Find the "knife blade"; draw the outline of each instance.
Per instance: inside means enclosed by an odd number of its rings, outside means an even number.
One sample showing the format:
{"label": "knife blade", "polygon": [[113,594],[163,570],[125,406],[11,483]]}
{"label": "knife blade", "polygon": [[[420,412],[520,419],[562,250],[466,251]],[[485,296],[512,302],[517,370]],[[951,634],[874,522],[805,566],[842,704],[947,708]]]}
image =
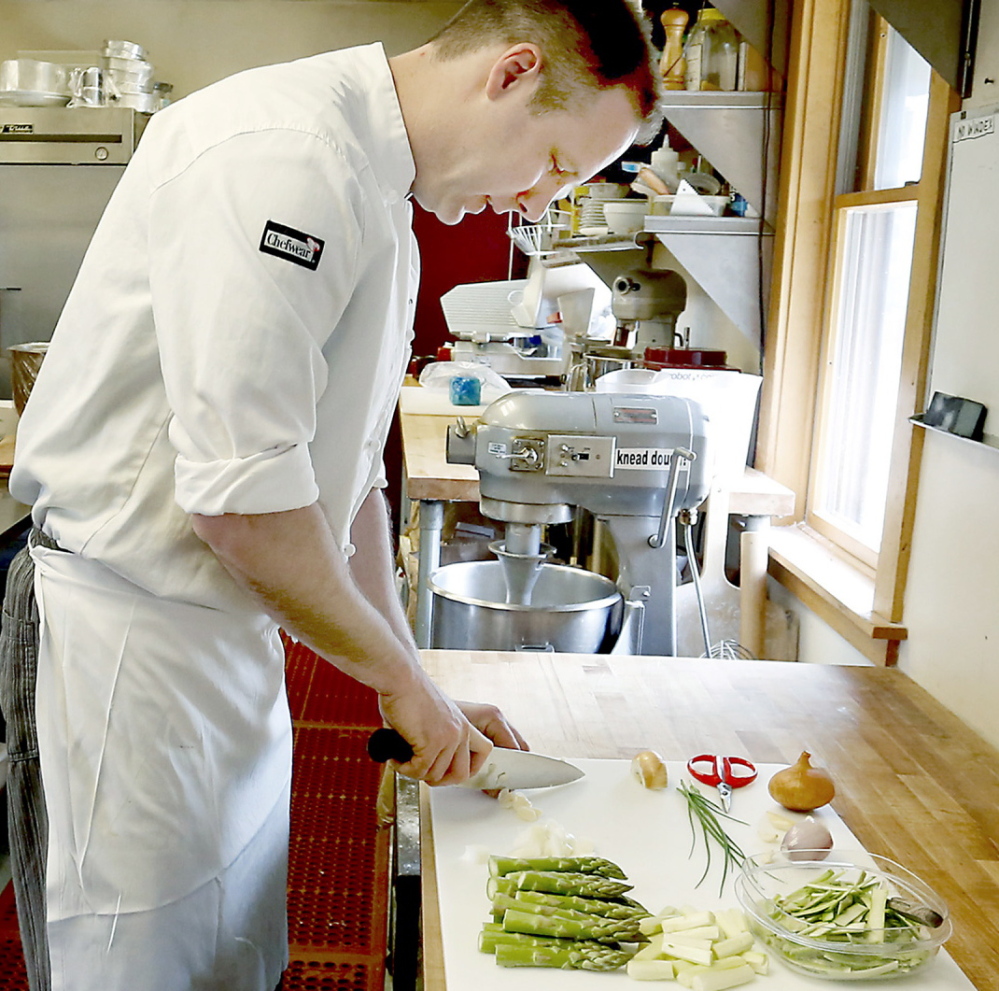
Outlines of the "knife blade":
{"label": "knife blade", "polygon": [[[585,772],[567,761],[527,751],[494,747],[481,769],[464,782],[463,786],[482,790],[539,788],[568,783],[584,776]],[[370,757],[380,763],[391,759],[403,764],[413,756],[413,750],[409,743],[395,730],[383,728],[374,731],[368,741],[367,750]]]}

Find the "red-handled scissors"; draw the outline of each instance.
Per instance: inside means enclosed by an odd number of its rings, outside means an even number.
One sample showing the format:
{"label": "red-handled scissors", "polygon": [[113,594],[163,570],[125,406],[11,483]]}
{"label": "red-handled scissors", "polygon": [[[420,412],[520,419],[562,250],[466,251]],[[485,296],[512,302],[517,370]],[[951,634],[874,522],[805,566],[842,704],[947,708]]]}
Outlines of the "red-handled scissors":
{"label": "red-handled scissors", "polygon": [[716,787],[719,793],[724,811],[728,812],[731,808],[732,790],[747,785],[757,778],[757,770],[754,764],[745,758],[734,756],[721,756],[710,754],[703,754],[690,758],[686,767],[693,777],[707,785]]}

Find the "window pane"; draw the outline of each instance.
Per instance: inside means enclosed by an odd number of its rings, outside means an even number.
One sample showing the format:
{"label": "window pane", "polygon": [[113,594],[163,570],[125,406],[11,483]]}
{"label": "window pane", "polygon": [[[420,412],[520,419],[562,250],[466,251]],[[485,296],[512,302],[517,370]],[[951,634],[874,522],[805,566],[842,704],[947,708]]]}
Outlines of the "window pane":
{"label": "window pane", "polygon": [[897,188],[920,179],[929,96],[930,66],[893,28],[888,27],[885,75],[880,116],[875,171],[875,189]]}
{"label": "window pane", "polygon": [[880,546],[900,370],[916,213],[915,202],[846,209],[840,249],[838,309],[834,315],[831,362],[816,510],[830,522],[876,552]]}

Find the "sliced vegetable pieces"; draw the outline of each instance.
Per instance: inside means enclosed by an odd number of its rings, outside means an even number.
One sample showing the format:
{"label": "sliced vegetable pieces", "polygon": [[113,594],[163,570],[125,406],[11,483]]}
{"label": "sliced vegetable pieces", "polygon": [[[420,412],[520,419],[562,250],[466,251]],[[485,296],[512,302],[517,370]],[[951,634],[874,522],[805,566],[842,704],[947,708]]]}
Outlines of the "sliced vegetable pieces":
{"label": "sliced vegetable pieces", "polygon": [[[854,877],[845,871],[828,869],[815,879],[790,893],[770,900],[769,915],[785,929],[801,937],[823,941],[827,947],[808,946],[766,931],[758,933],[790,964],[800,970],[825,976],[842,974],[846,978],[869,977],[908,973],[924,965],[933,953],[916,945],[927,932],[917,921],[892,909],[887,887],[880,879],[861,870]],[[913,949],[906,950],[906,943],[912,943]]]}
{"label": "sliced vegetable pieces", "polygon": [[637,951],[627,968],[628,975],[637,980],[662,980],[674,978],[683,986],[696,991],[719,991],[747,983],[767,971],[767,955],[753,951],[754,941],[740,909],[726,909],[717,913],[669,908],[657,915],[641,921],[643,929],[651,932],[649,943]]}

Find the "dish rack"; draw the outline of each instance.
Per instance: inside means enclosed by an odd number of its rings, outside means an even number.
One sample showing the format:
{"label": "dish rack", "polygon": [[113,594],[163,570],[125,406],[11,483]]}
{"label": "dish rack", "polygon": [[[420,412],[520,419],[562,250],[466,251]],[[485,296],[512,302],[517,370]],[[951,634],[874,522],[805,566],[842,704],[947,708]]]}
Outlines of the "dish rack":
{"label": "dish rack", "polygon": [[561,232],[571,230],[571,217],[566,211],[549,210],[538,224],[524,224],[508,227],[508,234],[516,246],[528,256],[538,256],[555,253],[558,249],[553,246]]}

